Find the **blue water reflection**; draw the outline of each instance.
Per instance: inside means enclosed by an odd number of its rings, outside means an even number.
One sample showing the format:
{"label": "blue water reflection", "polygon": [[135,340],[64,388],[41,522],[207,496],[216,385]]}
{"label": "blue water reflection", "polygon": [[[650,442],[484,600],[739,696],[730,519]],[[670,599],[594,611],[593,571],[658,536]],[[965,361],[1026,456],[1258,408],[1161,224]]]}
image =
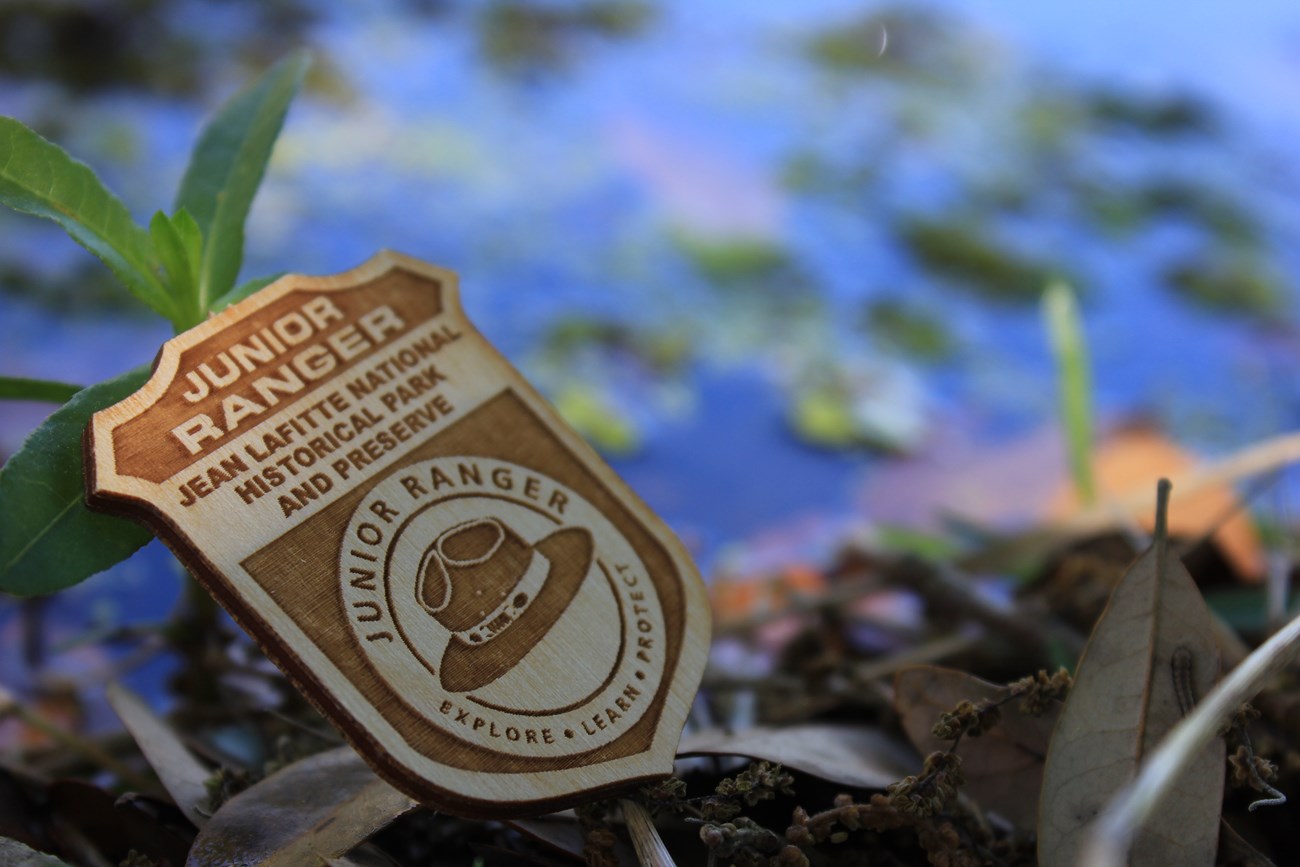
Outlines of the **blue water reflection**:
{"label": "blue water reflection", "polygon": [[[1032,297],[998,294],[1039,266],[1076,279],[1083,294],[1102,416],[1152,413],[1189,443],[1217,452],[1296,425],[1294,276],[1300,273],[1296,176],[1284,146],[1300,127],[1294,40],[1300,13],[1289,4],[1115,7],[947,0],[919,13],[849,2],[704,4],[677,1],[650,8],[645,28],[624,34],[563,33],[522,59],[486,53],[488,18],[507,4],[437,4],[433,15],[405,5],[322,4],[295,38],[318,51],[323,77],[294,109],[250,223],[245,274],[340,272],[387,246],[459,271],[468,313],[552,397],[578,393],[633,432],[627,456],[611,448],[614,465],[710,567],[730,544],[800,526],[815,540],[850,521],[890,516],[855,512],[859,490],[879,457],[868,450],[814,448],[796,437],[800,394],[860,402],[858,416],[817,421],[871,440],[882,429],[906,431],[894,447],[922,451],[952,439],[993,442],[1042,426],[1055,412],[1054,387],[1040,317]],[[140,218],[168,206],[201,118],[250,71],[231,47],[250,26],[248,14],[189,3],[205,15],[183,25],[223,49],[202,54],[203,87],[193,97],[143,85],[75,95],[45,81],[13,76],[0,89],[0,111],[31,121],[97,168]],[[17,267],[0,296],[0,371],[90,383],[148,360],[168,333],[157,321],[41,298],[46,281],[76,285],[86,256],[47,227],[0,213],[0,259]],[[85,625],[103,599],[122,620],[161,617],[173,600],[172,579],[142,580],[166,562],[156,547],[57,601],[58,620]],[[927,325],[932,357],[897,348],[870,325],[886,300]],[[1214,115],[1210,128],[1168,134],[1131,111],[1185,97]],[[39,419],[41,407],[3,407],[0,452],[10,453]],[[1219,283],[1177,290],[1171,268],[1227,272]],[[580,318],[607,337],[565,343],[556,334]],[[1134,105],[1103,103],[1098,89],[1133,96]],[[958,264],[948,255],[957,243],[974,245]],[[930,235],[899,228],[926,220]]]}

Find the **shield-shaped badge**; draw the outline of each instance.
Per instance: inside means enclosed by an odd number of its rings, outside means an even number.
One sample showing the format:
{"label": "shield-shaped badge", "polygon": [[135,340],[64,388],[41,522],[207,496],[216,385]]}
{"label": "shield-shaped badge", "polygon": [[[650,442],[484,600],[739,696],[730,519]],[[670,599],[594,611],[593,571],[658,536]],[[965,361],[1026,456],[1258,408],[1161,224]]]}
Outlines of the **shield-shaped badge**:
{"label": "shield-shaped badge", "polygon": [[569,805],[596,793],[667,774],[708,651],[710,610],[700,578],[677,539],[463,316],[454,273],[386,251],[352,272],[325,278],[288,276],[164,345],[149,383],[126,400],[95,415],[87,433],[88,494],[92,505],[134,516],[150,526],[382,776],[420,800],[463,815],[520,815]]}

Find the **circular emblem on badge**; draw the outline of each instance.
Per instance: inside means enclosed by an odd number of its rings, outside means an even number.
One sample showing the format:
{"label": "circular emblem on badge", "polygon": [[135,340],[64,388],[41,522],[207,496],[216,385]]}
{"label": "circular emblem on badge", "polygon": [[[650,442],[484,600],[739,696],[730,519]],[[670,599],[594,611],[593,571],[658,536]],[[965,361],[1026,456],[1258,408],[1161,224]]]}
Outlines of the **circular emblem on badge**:
{"label": "circular emblem on badge", "polygon": [[536,815],[667,775],[709,653],[710,605],[700,574],[676,536],[491,345],[464,314],[455,273],[385,250],[357,269],[325,277],[289,275],[167,342],[147,383],[131,397],[94,414],[86,440],[87,502],[136,516],[161,536],[383,779],[418,801],[455,814],[485,818]]}
{"label": "circular emblem on badge", "polygon": [[664,675],[664,613],[646,568],[626,538],[585,498],[545,474],[507,461],[455,455],[418,462],[389,475],[372,488],[353,510],[339,553],[339,582],[354,641],[378,677],[388,682],[410,707],[445,733],[490,751],[521,756],[563,756],[589,752],[617,739],[648,712]]}

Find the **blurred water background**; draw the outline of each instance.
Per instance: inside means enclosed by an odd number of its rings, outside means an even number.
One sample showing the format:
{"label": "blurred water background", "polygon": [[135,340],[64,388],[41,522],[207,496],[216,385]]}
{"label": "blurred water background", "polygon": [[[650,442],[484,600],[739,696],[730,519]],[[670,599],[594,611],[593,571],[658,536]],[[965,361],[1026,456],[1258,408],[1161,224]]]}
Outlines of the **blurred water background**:
{"label": "blurred water background", "polygon": [[[30,0],[0,4],[0,113],[18,117],[96,168],[142,222],[170,203],[201,121],[221,100],[289,50],[306,45],[317,59],[305,94],[293,108],[249,226],[244,275],[341,272],[387,246],[458,271],[470,318],[545,392],[684,539],[706,572],[815,556],[864,522],[932,521],[945,473],[908,473],[918,457],[952,467],[1008,442],[1054,440],[1055,382],[1038,302],[1048,280],[1066,279],[1081,295],[1101,421],[1143,416],[1203,453],[1220,454],[1300,422],[1294,280],[1300,272],[1300,185],[1294,147],[1300,123],[1300,11],[1293,3],[1049,3],[934,0],[928,3],[442,0],[370,3]],[[92,383],[149,360],[169,334],[54,226],[0,212],[0,373]],[[49,601],[47,615],[61,641],[167,614],[179,583],[156,542],[127,563]],[[11,454],[51,407],[0,404],[0,455]],[[992,476],[975,497],[1015,499],[1015,485]],[[0,632],[17,629],[14,606],[0,605]]]}

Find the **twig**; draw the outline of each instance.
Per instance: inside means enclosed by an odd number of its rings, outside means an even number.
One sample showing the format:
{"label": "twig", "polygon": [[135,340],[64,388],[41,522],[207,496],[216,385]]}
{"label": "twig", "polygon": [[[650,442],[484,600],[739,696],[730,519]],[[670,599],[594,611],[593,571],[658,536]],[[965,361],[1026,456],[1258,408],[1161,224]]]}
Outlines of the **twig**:
{"label": "twig", "polygon": [[1199,536],[1189,540],[1176,549],[1180,558],[1210,541],[1217,534],[1232,520],[1247,513],[1249,505],[1271,487],[1277,484],[1281,476],[1281,470],[1275,470],[1260,478],[1253,478],[1245,492],[1236,497],[1212,520],[1207,523]]}
{"label": "twig", "polygon": [[1269,798],[1259,799],[1248,805],[1248,812],[1253,812],[1260,807],[1269,806],[1279,806],[1287,803],[1287,797],[1268,783],[1260,773],[1255,757],[1254,749],[1245,722],[1239,730],[1239,736],[1241,741],[1247,749],[1249,761],[1245,765],[1253,785],[1270,796]]}
{"label": "twig", "polygon": [[1266,629],[1268,634],[1272,634],[1284,622],[1288,604],[1291,564],[1290,552],[1270,552],[1267,558],[1267,573],[1266,577],[1267,599]]}
{"label": "twig", "polygon": [[1260,778],[1257,771],[1251,774],[1257,781],[1264,791],[1273,797],[1256,800],[1248,805],[1248,812],[1253,812],[1260,807],[1271,806],[1280,806],[1287,803],[1287,797],[1282,793]]}
{"label": "twig", "polygon": [[744,692],[775,693],[779,694],[803,692],[808,688],[807,682],[801,678],[790,675],[775,674],[755,676],[718,674],[715,670],[706,671],[700,689],[723,692]]}
{"label": "twig", "polygon": [[[1290,603],[1290,573],[1297,549],[1293,539],[1287,536],[1281,550],[1268,554],[1268,600],[1266,626],[1266,635],[1272,635],[1285,622]],[[1283,488],[1280,484],[1274,488],[1274,513],[1279,524],[1283,526],[1291,526],[1289,500],[1283,493]]]}
{"label": "twig", "polygon": [[147,790],[154,786],[150,780],[137,773],[93,742],[65,729],[46,717],[25,707],[8,691],[0,687],[0,719],[13,715],[29,727],[39,732],[93,764],[114,774],[125,784],[133,788]]}
{"label": "twig", "polygon": [[1210,691],[1196,707],[1174,727],[1149,758],[1132,784],[1119,792],[1103,810],[1088,834],[1079,863],[1095,867],[1119,867],[1127,863],[1127,853],[1138,830],[1151,815],[1188,762],[1216,736],[1238,707],[1257,693],[1268,678],[1285,668],[1300,652],[1300,617],[1296,617],[1253,652]]}
{"label": "twig", "polygon": [[882,657],[857,664],[851,670],[852,677],[860,683],[891,676],[901,669],[913,665],[932,663],[968,650],[977,644],[984,637],[978,629],[971,629],[937,639]]}
{"label": "twig", "polygon": [[643,867],[677,867],[654,826],[653,822],[647,811],[638,803],[629,799],[620,799],[620,804],[638,860]]}
{"label": "twig", "polygon": [[1036,616],[1028,616],[1016,607],[1004,608],[995,605],[977,592],[973,579],[945,566],[917,562],[917,568],[908,571],[903,580],[896,580],[897,585],[910,587],[923,596],[943,604],[988,628],[992,635],[1006,636],[1045,655],[1049,653],[1053,644],[1058,641],[1073,657],[1082,652],[1084,641],[1077,633],[1051,620]]}
{"label": "twig", "polygon": [[883,582],[875,576],[837,584],[821,594],[807,593],[792,594],[789,603],[783,607],[763,610],[734,621],[724,621],[714,626],[715,638],[719,637],[746,634],[769,623],[800,614],[806,614],[829,608],[838,608],[883,587]]}
{"label": "twig", "polygon": [[340,741],[338,734],[333,729],[320,729],[295,719],[288,715],[276,709],[249,705],[246,709],[249,713],[261,713],[269,716],[301,732],[318,739],[331,746],[339,745]]}

